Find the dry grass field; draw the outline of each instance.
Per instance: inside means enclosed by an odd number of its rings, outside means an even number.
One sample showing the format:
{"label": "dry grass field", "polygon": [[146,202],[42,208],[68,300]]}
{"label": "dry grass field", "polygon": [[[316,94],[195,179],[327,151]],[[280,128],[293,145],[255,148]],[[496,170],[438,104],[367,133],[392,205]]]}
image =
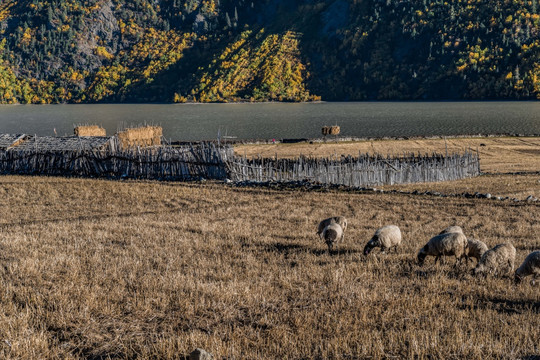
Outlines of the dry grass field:
{"label": "dry grass field", "polygon": [[[436,266],[430,257],[421,269],[416,263],[416,252],[433,235],[450,224],[462,225],[467,235],[481,239],[491,246],[511,241],[517,249],[516,267],[531,250],[540,248],[540,203],[502,202],[483,199],[445,198],[391,194],[363,194],[231,187],[216,183],[171,183],[0,176],[0,359],[135,359],[182,359],[196,347],[207,349],[219,359],[361,359],[365,358],[472,359],[532,359],[540,354],[540,287],[526,281],[514,286],[511,276],[476,278],[469,273],[473,265],[454,268],[452,258]],[[392,223],[401,227],[405,242],[398,253],[385,255],[376,250],[366,258],[361,251],[377,227]],[[315,233],[319,220],[337,214],[349,217],[349,229],[337,252],[330,255]]]}

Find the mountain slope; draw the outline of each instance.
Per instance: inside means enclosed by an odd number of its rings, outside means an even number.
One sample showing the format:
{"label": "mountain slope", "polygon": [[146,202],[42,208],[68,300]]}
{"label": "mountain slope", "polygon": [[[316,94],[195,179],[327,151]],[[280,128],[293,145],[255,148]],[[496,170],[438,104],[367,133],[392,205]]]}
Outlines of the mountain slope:
{"label": "mountain slope", "polygon": [[537,0],[450,1],[340,0],[268,0],[260,1],[230,0],[89,0],[9,0],[0,2],[0,103],[109,102],[262,101],[350,100],[485,99],[540,99],[540,18]]}

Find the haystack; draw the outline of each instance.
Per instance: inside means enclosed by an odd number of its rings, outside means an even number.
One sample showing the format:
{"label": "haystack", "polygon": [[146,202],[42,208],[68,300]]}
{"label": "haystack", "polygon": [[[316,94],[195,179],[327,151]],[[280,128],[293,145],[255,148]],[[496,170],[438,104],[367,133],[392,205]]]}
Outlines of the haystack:
{"label": "haystack", "polygon": [[97,125],[89,125],[85,126],[81,125],[76,127],[75,126],[74,132],[75,136],[80,136],[78,137],[87,136],[106,136],[106,131],[104,128]]}
{"label": "haystack", "polygon": [[334,126],[331,126],[329,132],[330,135],[339,135],[340,131],[340,126],[336,126],[338,125]]}
{"label": "haystack", "polygon": [[122,131],[118,132],[116,136],[117,136],[121,144],[122,148],[141,147],[156,146],[161,145],[162,127],[158,126],[141,126],[143,127],[132,128],[128,128]]}
{"label": "haystack", "polygon": [[339,135],[340,131],[340,126],[336,126],[323,126],[321,130],[323,135],[325,136],[330,135]]}

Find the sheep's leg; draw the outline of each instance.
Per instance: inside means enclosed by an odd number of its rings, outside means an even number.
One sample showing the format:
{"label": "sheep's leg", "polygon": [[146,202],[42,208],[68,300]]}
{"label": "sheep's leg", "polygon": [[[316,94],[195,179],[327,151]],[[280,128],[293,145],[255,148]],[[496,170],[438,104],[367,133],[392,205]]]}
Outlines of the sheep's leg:
{"label": "sheep's leg", "polygon": [[514,269],[514,265],[512,261],[510,259],[508,262],[508,273],[512,274]]}
{"label": "sheep's leg", "polygon": [[461,265],[461,257],[455,256],[456,260],[453,266],[453,268],[457,268],[460,263]]}

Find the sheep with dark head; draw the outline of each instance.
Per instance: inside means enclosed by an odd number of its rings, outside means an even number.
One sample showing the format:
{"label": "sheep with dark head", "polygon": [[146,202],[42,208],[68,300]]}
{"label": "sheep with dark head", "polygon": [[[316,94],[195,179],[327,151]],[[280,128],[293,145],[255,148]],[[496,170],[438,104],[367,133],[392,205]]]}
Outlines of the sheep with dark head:
{"label": "sheep with dark head", "polygon": [[365,246],[364,251],[364,255],[368,255],[374,247],[380,247],[382,252],[393,248],[396,249],[401,244],[402,238],[401,232],[398,226],[392,225],[388,225],[377,229],[375,233],[369,242]]}
{"label": "sheep with dark head", "polygon": [[334,245],[343,238],[343,230],[341,226],[335,222],[332,222],[323,229],[322,233],[322,237],[327,245],[328,247],[328,251],[330,254],[332,250]]}
{"label": "sheep with dark head", "polygon": [[324,239],[323,235],[323,231],[326,227],[332,223],[335,223],[341,226],[342,230],[342,233],[340,241],[343,241],[344,237],[344,234],[347,228],[348,222],[346,218],[342,216],[337,216],[335,217],[331,217],[323,220],[319,223],[318,227],[317,236],[318,234],[321,239]]}

